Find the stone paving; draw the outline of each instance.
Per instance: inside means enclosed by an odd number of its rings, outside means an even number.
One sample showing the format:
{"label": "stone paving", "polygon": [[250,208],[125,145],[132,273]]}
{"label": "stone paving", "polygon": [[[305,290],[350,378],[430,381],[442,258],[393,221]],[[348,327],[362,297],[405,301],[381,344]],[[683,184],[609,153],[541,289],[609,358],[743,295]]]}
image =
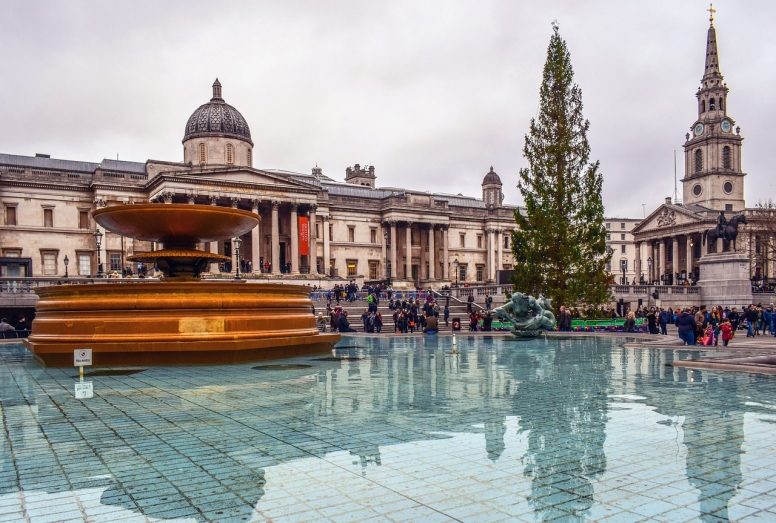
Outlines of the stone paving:
{"label": "stone paving", "polygon": [[136,374],[86,377],[94,383],[95,398],[77,401],[72,394],[78,371],[38,367],[18,344],[0,344],[0,405],[4,432],[0,439],[0,522],[132,522],[481,521],[776,521],[776,454],[772,437],[776,414],[776,377],[675,368],[669,362],[706,355],[704,351],[624,348],[618,344],[631,338],[581,336],[516,342],[504,336],[457,336],[454,352],[451,337],[346,337],[334,354],[255,364],[142,368]]}

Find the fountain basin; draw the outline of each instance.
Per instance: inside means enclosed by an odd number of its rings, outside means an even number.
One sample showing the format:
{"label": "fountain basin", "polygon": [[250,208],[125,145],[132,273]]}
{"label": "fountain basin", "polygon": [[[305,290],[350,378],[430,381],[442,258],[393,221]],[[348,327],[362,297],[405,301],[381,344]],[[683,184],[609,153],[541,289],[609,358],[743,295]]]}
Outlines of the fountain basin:
{"label": "fountain basin", "polygon": [[232,363],[328,352],[340,340],[340,335],[318,333],[307,287],[302,285],[250,284],[243,282],[172,282],[114,283],[49,287],[35,291],[40,295],[33,330],[25,344],[38,361],[48,366],[72,366],[74,349],[93,348],[93,365],[110,366]]}

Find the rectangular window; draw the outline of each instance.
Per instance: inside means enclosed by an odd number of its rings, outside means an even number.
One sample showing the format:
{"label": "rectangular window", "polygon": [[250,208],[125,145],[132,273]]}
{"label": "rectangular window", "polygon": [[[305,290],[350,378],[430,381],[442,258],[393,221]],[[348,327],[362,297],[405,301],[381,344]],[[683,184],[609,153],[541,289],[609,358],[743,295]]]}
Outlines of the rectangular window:
{"label": "rectangular window", "polygon": [[377,230],[375,229],[370,229],[370,243],[374,244],[378,243],[377,240]]}
{"label": "rectangular window", "polygon": [[355,227],[348,227],[348,242],[353,243],[355,242]]}
{"label": "rectangular window", "polygon": [[119,271],[122,269],[121,264],[121,253],[109,253],[109,266],[111,271],[117,270]]}
{"label": "rectangular window", "polygon": [[621,234],[621,239],[623,242],[626,238],[626,235],[625,234]]}
{"label": "rectangular window", "polygon": [[484,270],[484,266],[482,265],[477,265],[476,268],[476,279],[478,282],[482,282],[484,280],[483,276]]}
{"label": "rectangular window", "polygon": [[89,229],[89,215],[88,211],[79,211],[79,228],[82,229]]}
{"label": "rectangular window", "polygon": [[510,236],[509,234],[505,234],[503,238],[503,245],[504,249],[509,249],[509,242]]}
{"label": "rectangular window", "polygon": [[611,234],[606,234],[606,239],[607,241],[611,240]]}
{"label": "rectangular window", "polygon": [[5,224],[9,226],[17,226],[17,215],[15,206],[9,206],[5,208]]}
{"label": "rectangular window", "polygon": [[350,277],[355,277],[357,274],[357,260],[348,260],[347,263],[347,276]]}
{"label": "rectangular window", "polygon": [[48,228],[53,227],[53,209],[47,208],[43,210],[43,214],[44,218],[43,223],[44,221],[43,226]]}
{"label": "rectangular window", "polygon": [[611,223],[606,223],[606,229],[611,229]]}
{"label": "rectangular window", "polygon": [[378,274],[379,262],[375,261],[369,261],[369,279],[374,280],[378,279]]}
{"label": "rectangular window", "polygon": [[78,274],[82,276],[89,276],[91,273],[91,256],[88,254],[78,254]]}
{"label": "rectangular window", "polygon": [[483,238],[482,235],[477,235],[477,248],[481,249],[482,247],[482,243]]}
{"label": "rectangular window", "polygon": [[329,225],[329,237],[330,241],[333,241],[333,225]]}
{"label": "rectangular window", "polygon": [[733,205],[731,204],[725,204],[725,210],[728,211],[733,211]]}
{"label": "rectangular window", "polygon": [[626,224],[625,223],[621,223],[621,229],[625,229],[626,228]]}
{"label": "rectangular window", "polygon": [[460,247],[463,248],[465,247],[465,233],[460,233],[459,238],[460,243]]}
{"label": "rectangular window", "polygon": [[459,277],[460,281],[466,281],[467,265],[460,265],[459,268]]}
{"label": "rectangular window", "polygon": [[622,253],[626,253],[626,245],[622,245],[621,247],[621,251]]}
{"label": "rectangular window", "polygon": [[315,239],[320,238],[320,224],[316,223],[315,226]]}
{"label": "rectangular window", "polygon": [[606,271],[607,273],[611,273],[611,264],[612,263],[608,262],[606,264]]}
{"label": "rectangular window", "polygon": [[56,253],[43,253],[43,275],[56,275]]}

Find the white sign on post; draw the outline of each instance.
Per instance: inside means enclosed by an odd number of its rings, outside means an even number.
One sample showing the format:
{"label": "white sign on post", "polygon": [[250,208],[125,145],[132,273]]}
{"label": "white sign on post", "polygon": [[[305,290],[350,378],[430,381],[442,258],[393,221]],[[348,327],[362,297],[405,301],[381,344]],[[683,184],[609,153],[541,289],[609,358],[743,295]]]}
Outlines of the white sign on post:
{"label": "white sign on post", "polygon": [[75,384],[75,399],[86,399],[93,398],[93,382],[80,382]]}
{"label": "white sign on post", "polygon": [[74,352],[74,366],[80,367],[85,366],[92,366],[92,349],[76,349]]}

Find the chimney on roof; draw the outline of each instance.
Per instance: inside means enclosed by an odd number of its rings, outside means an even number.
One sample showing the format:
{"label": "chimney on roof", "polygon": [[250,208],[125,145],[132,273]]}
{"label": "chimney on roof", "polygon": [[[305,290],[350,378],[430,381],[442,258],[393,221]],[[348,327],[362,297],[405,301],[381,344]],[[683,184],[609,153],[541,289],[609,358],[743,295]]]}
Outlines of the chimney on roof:
{"label": "chimney on roof", "polygon": [[40,158],[50,158],[50,154],[37,153],[36,152],[35,157]]}
{"label": "chimney on roof", "polygon": [[672,198],[670,197],[666,197],[665,200],[665,204],[670,204],[668,205],[672,204]]}

